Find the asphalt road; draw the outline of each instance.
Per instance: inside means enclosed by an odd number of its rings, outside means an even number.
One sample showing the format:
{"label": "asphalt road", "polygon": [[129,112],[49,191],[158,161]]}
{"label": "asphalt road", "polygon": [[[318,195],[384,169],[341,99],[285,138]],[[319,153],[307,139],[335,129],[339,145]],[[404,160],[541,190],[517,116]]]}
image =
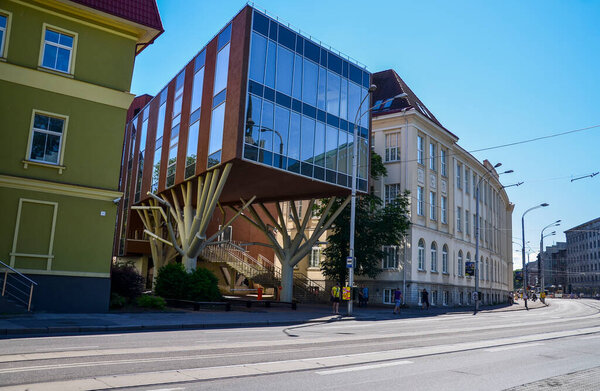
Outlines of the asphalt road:
{"label": "asphalt road", "polygon": [[[330,322],[283,327],[271,327],[42,337],[0,340],[0,390],[54,391],[109,389],[157,390],[343,390],[468,390],[543,389],[539,382],[545,379],[558,379],[543,384],[555,384],[553,390],[570,389],[557,387],[562,376],[593,373],[600,367],[600,302],[591,300],[554,300],[549,307],[526,311],[480,313],[475,316],[468,312],[417,318],[390,319],[388,314],[381,320]],[[600,376],[581,375],[593,390],[600,389]],[[528,383],[536,384],[535,388],[526,388]]]}

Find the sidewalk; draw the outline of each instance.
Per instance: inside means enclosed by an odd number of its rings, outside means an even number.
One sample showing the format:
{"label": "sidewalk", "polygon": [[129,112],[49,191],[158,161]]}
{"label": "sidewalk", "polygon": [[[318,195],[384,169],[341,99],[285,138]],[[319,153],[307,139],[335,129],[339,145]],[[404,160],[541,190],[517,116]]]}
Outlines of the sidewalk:
{"label": "sidewalk", "polygon": [[[152,312],[126,313],[114,312],[85,314],[81,313],[37,313],[18,315],[0,315],[0,338],[39,335],[60,335],[82,333],[91,333],[193,329],[278,326],[315,322],[331,322],[343,320],[371,321],[410,318],[415,318],[448,314],[472,313],[472,307],[431,307],[430,311],[417,308],[402,309],[400,316],[392,314],[392,307],[372,306],[365,308],[354,307],[353,316],[332,315],[330,305],[299,304],[297,310],[276,307],[241,310],[237,309],[230,311],[195,311],[175,310],[167,312]],[[523,302],[519,300],[515,305],[483,306],[480,312],[499,312],[525,310]],[[529,309],[545,307],[537,300],[534,304],[529,301]],[[340,309],[345,313],[346,307],[342,305]]]}

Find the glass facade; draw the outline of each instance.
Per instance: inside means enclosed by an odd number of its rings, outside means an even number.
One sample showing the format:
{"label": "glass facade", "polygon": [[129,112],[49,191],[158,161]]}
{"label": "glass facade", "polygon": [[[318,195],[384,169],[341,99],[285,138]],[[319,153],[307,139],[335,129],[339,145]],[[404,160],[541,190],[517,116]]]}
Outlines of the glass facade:
{"label": "glass facade", "polygon": [[[254,9],[253,15],[248,76],[248,88],[244,142],[244,159],[256,162],[319,180],[346,187],[351,187],[352,156],[354,139],[353,132],[356,125],[358,137],[358,190],[367,191],[369,128],[368,101],[358,111],[362,99],[366,97],[370,81],[370,74],[352,63],[325,49]],[[216,116],[213,111],[213,124]],[[223,126],[216,123],[215,127]]]}

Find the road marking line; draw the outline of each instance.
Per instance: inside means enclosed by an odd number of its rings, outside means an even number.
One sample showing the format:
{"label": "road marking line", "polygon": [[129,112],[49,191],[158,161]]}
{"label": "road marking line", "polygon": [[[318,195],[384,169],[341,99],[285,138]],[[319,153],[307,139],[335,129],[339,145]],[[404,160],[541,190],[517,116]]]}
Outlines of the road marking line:
{"label": "road marking line", "polygon": [[71,349],[84,349],[95,348],[99,348],[99,346],[73,346],[69,347],[51,348],[40,348],[35,350],[38,351],[43,351],[41,352],[48,351],[59,351]]}
{"label": "road marking line", "polygon": [[404,360],[395,362],[385,363],[370,365],[356,366],[347,368],[331,370],[323,371],[317,371],[316,373],[320,375],[325,375],[357,371],[373,369],[403,365],[410,364],[414,363],[412,361]]}
{"label": "road marking line", "polygon": [[490,352],[496,352],[509,350],[522,348],[526,348],[532,346],[543,345],[543,343],[539,342],[535,342],[537,343],[530,343],[514,345],[504,346],[485,349],[485,351]]}

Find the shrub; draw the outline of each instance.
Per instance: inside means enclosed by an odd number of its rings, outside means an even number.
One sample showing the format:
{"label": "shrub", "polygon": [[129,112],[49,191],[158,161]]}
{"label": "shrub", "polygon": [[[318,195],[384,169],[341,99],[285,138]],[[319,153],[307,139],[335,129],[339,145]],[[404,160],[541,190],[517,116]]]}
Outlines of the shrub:
{"label": "shrub", "polygon": [[130,263],[114,264],[111,267],[111,292],[119,295],[130,300],[141,295],[144,288],[144,278],[140,275],[135,267]]}
{"label": "shrub", "polygon": [[166,300],[159,296],[143,295],[137,298],[136,303],[139,307],[157,309],[163,310],[166,306]]}
{"label": "shrub", "polygon": [[128,300],[124,297],[116,293],[111,293],[110,304],[110,308],[115,309],[123,308],[126,304]]}
{"label": "shrub", "polygon": [[209,269],[199,268],[189,275],[188,280],[188,299],[196,301],[216,301],[221,300],[222,297],[218,288],[218,279]]}
{"label": "shrub", "polygon": [[186,289],[188,278],[188,274],[181,264],[173,263],[164,266],[159,269],[156,279],[155,291],[156,295],[169,299],[186,299]]}

